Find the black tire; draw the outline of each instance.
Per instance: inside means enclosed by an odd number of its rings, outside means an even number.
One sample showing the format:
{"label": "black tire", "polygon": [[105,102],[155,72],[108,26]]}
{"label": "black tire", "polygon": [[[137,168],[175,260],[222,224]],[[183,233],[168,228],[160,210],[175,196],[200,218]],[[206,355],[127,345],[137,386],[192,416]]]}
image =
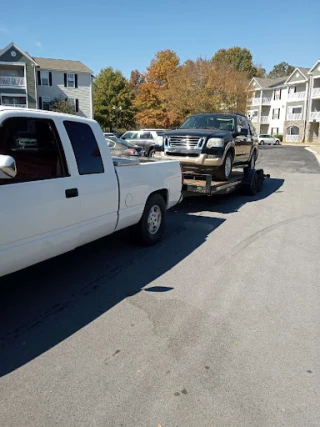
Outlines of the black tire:
{"label": "black tire", "polygon": [[[153,245],[159,242],[162,238],[165,232],[167,212],[165,202],[163,198],[160,194],[155,194],[150,196],[146,203],[143,214],[138,224],[133,227],[133,233],[135,240],[144,245]],[[149,223],[150,221],[150,216],[151,210],[156,207],[161,211],[160,225],[156,232],[152,233],[149,228],[153,226]]]}
{"label": "black tire", "polygon": [[260,141],[260,145],[264,145],[264,141],[262,141],[264,140]]}
{"label": "black tire", "polygon": [[156,152],[155,149],[152,148],[152,150],[151,148],[148,154],[148,157],[151,158],[153,158],[154,157]]}
{"label": "black tire", "polygon": [[254,151],[251,157],[248,165],[250,169],[254,169],[255,167],[256,162],[257,158],[256,151]]}
{"label": "black tire", "polygon": [[[222,166],[220,166],[215,174],[214,174],[217,179],[222,181],[226,181],[230,178],[232,171],[234,157],[231,152],[230,150],[226,155]],[[230,163],[231,161],[231,167],[226,165],[230,165],[229,161]]]}

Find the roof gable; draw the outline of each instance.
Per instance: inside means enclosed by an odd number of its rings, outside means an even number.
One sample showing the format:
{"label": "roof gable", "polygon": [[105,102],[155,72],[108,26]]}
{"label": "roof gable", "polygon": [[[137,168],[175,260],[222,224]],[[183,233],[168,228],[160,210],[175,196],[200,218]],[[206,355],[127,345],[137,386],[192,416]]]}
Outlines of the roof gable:
{"label": "roof gable", "polygon": [[312,74],[316,69],[319,71],[320,71],[320,58],[315,64],[309,71],[308,74]]}
{"label": "roof gable", "polygon": [[261,89],[261,87],[259,83],[255,77],[253,77],[249,83],[247,87],[248,90],[257,90]]}
{"label": "roof gable", "polygon": [[285,77],[271,78],[255,78],[259,84],[262,89],[270,89],[270,90],[277,87],[283,86],[288,77],[286,75]]}
{"label": "roof gable", "polygon": [[[12,42],[7,47],[0,51],[0,60],[1,62],[1,57],[11,49],[13,49],[17,51],[23,56],[33,63],[37,66],[38,65],[36,61],[26,52],[25,52]],[[14,57],[13,58],[14,60]]]}
{"label": "roof gable", "polygon": [[298,68],[297,66],[291,74],[287,79],[285,83],[287,84],[300,82],[304,82],[308,81],[308,69],[306,68],[300,67]]}

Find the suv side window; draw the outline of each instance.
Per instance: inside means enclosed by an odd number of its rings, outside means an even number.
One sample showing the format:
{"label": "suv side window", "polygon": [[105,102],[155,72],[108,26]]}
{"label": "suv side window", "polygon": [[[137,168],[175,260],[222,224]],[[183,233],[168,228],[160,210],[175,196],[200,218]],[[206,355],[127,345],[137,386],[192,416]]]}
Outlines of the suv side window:
{"label": "suv side window", "polygon": [[153,139],[152,134],[149,132],[142,132],[140,136],[140,139]]}
{"label": "suv side window", "polygon": [[243,117],[238,116],[237,119],[237,128],[239,129],[237,129],[240,134],[242,128],[247,129],[248,129],[248,127],[247,123]]}
{"label": "suv side window", "polygon": [[71,143],[75,156],[80,176],[81,175],[94,174],[104,173],[104,168],[99,147],[91,127],[87,124],[74,121],[64,121],[64,125]]}
{"label": "suv side window", "polygon": [[5,120],[0,128],[0,154],[9,155],[15,159],[17,170],[17,174],[15,178],[8,180],[0,179],[0,184],[2,185],[34,181],[64,177],[69,176],[62,146],[56,127],[53,121],[49,119],[41,119],[30,117],[15,117]]}

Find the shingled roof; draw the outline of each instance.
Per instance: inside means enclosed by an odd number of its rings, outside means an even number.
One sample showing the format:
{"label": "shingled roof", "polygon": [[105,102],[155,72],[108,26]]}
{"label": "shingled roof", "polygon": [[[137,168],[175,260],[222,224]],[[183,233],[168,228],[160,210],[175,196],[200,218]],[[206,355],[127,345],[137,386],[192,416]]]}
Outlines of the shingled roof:
{"label": "shingled roof", "polygon": [[286,77],[272,78],[260,78],[256,77],[255,79],[259,84],[262,88],[273,88],[275,87],[284,85],[289,76],[284,76]]}
{"label": "shingled roof", "polygon": [[84,73],[88,73],[92,74],[92,71],[85,65],[82,62],[78,61],[58,59],[45,58],[33,57],[33,58],[38,64],[40,68],[49,70],[60,71],[66,71]]}
{"label": "shingled roof", "polygon": [[[69,72],[84,73],[88,73],[93,74],[92,70],[91,70],[85,65],[82,62],[78,61],[58,59],[48,58],[32,57],[29,52],[24,52],[38,64],[40,68],[47,70],[60,71]],[[0,49],[0,56],[3,51],[3,49]]]}

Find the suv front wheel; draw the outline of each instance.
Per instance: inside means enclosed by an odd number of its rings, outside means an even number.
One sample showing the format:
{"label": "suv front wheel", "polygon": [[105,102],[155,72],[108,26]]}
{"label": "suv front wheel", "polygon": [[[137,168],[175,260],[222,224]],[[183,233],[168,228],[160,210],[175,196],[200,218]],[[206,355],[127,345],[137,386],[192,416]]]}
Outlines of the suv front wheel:
{"label": "suv front wheel", "polygon": [[222,181],[226,181],[230,178],[232,171],[233,166],[233,162],[234,158],[231,152],[229,151],[226,155],[222,167],[221,165],[215,174],[216,178]]}

